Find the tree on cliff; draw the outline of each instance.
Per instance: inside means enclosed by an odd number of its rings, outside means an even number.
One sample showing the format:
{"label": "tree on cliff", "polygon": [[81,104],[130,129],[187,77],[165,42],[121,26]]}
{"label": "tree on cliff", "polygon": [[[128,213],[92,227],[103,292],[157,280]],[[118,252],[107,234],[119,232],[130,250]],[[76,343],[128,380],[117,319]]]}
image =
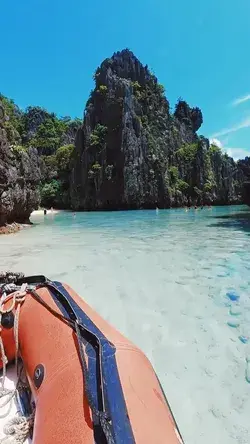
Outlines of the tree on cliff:
{"label": "tree on cliff", "polygon": [[40,192],[40,200],[37,192],[37,201],[35,206],[38,206],[41,199],[43,205],[50,204],[69,207],[69,183],[72,153],[74,149],[74,140],[78,129],[81,127],[82,123],[80,119],[72,119],[69,117],[58,118],[54,113],[49,113],[41,107],[29,107],[24,111],[20,110],[13,101],[0,94],[0,102],[4,113],[7,118],[3,122],[3,127],[6,133],[7,140],[9,143],[13,154],[17,155],[17,159],[20,163],[22,153],[28,152],[30,148],[33,148],[33,153],[36,152],[37,159],[40,165],[40,184],[39,188]]}

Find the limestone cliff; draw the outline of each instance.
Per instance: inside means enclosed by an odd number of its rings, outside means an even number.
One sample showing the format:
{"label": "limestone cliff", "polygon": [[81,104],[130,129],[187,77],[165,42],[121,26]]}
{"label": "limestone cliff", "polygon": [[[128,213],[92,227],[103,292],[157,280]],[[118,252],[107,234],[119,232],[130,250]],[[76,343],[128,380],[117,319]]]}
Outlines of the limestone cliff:
{"label": "limestone cliff", "polygon": [[222,154],[218,148],[209,146],[208,140],[196,134],[203,122],[202,111],[198,108],[192,108],[180,98],[173,114],[170,112],[169,105],[164,93],[164,89],[150,72],[147,66],[143,66],[130,50],[124,50],[114,54],[112,58],[105,60],[95,73],[95,88],[87,102],[83,124],[77,133],[71,182],[71,204],[74,209],[117,209],[167,207],[196,203],[205,203],[226,204],[240,201],[240,191],[241,175],[233,174],[236,168],[234,161],[226,155]]}
{"label": "limestone cliff", "polygon": [[248,161],[236,163],[216,146],[211,146],[206,138],[196,135],[203,122],[202,111],[196,107],[192,108],[181,98],[172,113],[163,88],[152,73],[128,50],[123,50],[106,59],[95,72],[95,86],[86,105],[83,123],[79,118],[59,117],[38,106],[32,106],[22,111],[13,101],[0,94],[0,225],[13,221],[27,222],[31,211],[41,203],[44,207],[70,208],[81,210],[110,209],[163,208],[195,204],[225,204],[241,202],[243,189],[245,201],[249,195],[248,170]]}
{"label": "limestone cliff", "polygon": [[245,159],[241,160],[238,161],[238,168],[241,172],[243,176],[244,179],[243,182],[242,190],[243,202],[249,206],[250,206],[250,157],[246,157]]}
{"label": "limestone cliff", "polygon": [[72,119],[68,117],[58,118],[54,113],[50,113],[38,106],[28,107],[24,112],[11,100],[0,93],[0,215],[0,226],[6,222],[17,221],[28,221],[31,211],[38,206],[41,201],[42,206],[69,208],[69,186],[71,153],[74,148],[74,142],[77,130],[81,124],[80,119]]}
{"label": "limestone cliff", "polygon": [[40,197],[39,196],[38,185],[41,178],[40,165],[36,150],[31,149],[26,152],[19,151],[11,148],[6,135],[6,130],[0,127],[0,226],[13,222],[28,223],[31,211],[38,207]]}

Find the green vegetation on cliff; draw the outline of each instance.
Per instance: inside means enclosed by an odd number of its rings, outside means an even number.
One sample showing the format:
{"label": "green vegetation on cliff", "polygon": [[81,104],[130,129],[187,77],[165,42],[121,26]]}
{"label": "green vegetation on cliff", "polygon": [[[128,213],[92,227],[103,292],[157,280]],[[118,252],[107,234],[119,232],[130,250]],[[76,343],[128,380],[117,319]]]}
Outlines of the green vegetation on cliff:
{"label": "green vegetation on cliff", "polygon": [[55,154],[47,156],[43,156],[43,159],[46,166],[46,173],[45,180],[41,187],[41,201],[42,205],[46,207],[55,206],[59,208],[69,208],[70,206],[69,194],[70,180],[70,174],[72,166],[72,161],[74,149],[74,144],[64,146],[60,147],[56,150]]}
{"label": "green vegetation on cliff", "polygon": [[33,161],[37,155],[40,172],[37,176],[39,196],[42,205],[78,209],[116,209],[168,207],[196,204],[220,204],[237,203],[241,201],[241,188],[244,178],[243,170],[215,145],[210,145],[208,139],[197,134],[203,122],[202,111],[197,107],[191,107],[180,97],[172,113],[163,87],[147,67],[142,65],[132,52],[126,49],[105,60],[96,71],[94,75],[95,86],[87,102],[83,121],[66,116],[60,118],[42,108],[32,106],[23,111],[11,100],[1,95],[0,100],[5,116],[1,125],[7,136],[10,152],[21,165],[24,176],[30,177],[25,168],[32,148]]}
{"label": "green vegetation on cliff", "polygon": [[50,113],[39,107],[28,107],[24,112],[11,100],[0,94],[0,102],[5,114],[5,118],[2,125],[6,131],[12,152],[17,155],[22,152],[26,152],[31,147],[35,148],[42,161],[41,167],[42,171],[41,179],[39,188],[41,200],[41,205],[45,206],[70,207],[69,192],[69,184],[75,138],[77,131],[82,124],[81,120],[77,118],[73,120],[69,117],[58,118],[54,113]]}
{"label": "green vegetation on cliff", "polygon": [[29,106],[24,112],[11,100],[0,94],[0,102],[4,109],[7,119],[5,120],[4,127],[7,132],[9,143],[22,145],[27,147],[31,146],[37,149],[39,154],[49,155],[54,153],[59,147],[67,143],[74,144],[76,132],[82,123],[80,119],[72,119],[68,117],[58,118],[54,113],[50,113],[42,108]]}
{"label": "green vegetation on cliff", "polygon": [[103,61],[94,76],[95,86],[87,102],[84,120],[76,146],[76,151],[73,161],[74,165],[71,184],[71,204],[76,209],[148,208],[177,206],[195,204],[219,204],[236,203],[241,201],[240,186],[242,175],[240,171],[235,175],[237,168],[235,162],[214,145],[210,146],[208,139],[196,134],[203,122],[202,111],[197,107],[191,107],[180,97],[172,114],[164,88],[146,66],[142,65],[132,52],[126,49]]}

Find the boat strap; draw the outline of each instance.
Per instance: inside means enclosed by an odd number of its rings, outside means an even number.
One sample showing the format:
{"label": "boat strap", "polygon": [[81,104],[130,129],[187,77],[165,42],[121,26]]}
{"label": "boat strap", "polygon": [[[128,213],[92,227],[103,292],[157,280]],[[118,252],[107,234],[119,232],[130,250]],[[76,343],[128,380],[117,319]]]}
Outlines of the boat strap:
{"label": "boat strap", "polygon": [[[95,435],[95,441],[102,444],[105,442],[108,444],[135,444],[135,440],[133,435],[120,380],[115,355],[116,350],[114,345],[109,341],[93,322],[79,306],[65,288],[60,282],[52,282],[47,279],[41,282],[39,287],[47,287],[54,301],[60,309],[61,313],[59,313],[47,304],[35,290],[30,287],[28,291],[33,297],[54,315],[61,320],[69,325],[75,332],[77,338],[80,358],[83,373],[85,392],[93,417],[93,425],[99,427],[99,431]],[[96,359],[89,359],[89,365],[87,365],[86,358],[86,356]],[[91,362],[94,363],[93,371],[90,370]]]}

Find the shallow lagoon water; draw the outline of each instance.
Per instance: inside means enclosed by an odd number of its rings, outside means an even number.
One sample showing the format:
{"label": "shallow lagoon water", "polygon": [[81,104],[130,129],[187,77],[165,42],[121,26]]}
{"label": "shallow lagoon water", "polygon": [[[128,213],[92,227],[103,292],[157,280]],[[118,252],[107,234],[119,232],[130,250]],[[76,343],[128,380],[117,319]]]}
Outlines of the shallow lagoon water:
{"label": "shallow lagoon water", "polygon": [[77,213],[64,212],[48,216],[38,215],[32,218],[34,225],[18,233],[0,238],[0,269],[22,270],[27,274],[44,274],[53,279],[61,280],[70,284],[105,318],[143,349],[157,371],[186,444],[250,443],[250,385],[247,381],[250,370],[247,363],[250,359],[250,296],[250,211],[245,207],[219,207],[210,209],[184,211],[185,209],[152,211]]}

